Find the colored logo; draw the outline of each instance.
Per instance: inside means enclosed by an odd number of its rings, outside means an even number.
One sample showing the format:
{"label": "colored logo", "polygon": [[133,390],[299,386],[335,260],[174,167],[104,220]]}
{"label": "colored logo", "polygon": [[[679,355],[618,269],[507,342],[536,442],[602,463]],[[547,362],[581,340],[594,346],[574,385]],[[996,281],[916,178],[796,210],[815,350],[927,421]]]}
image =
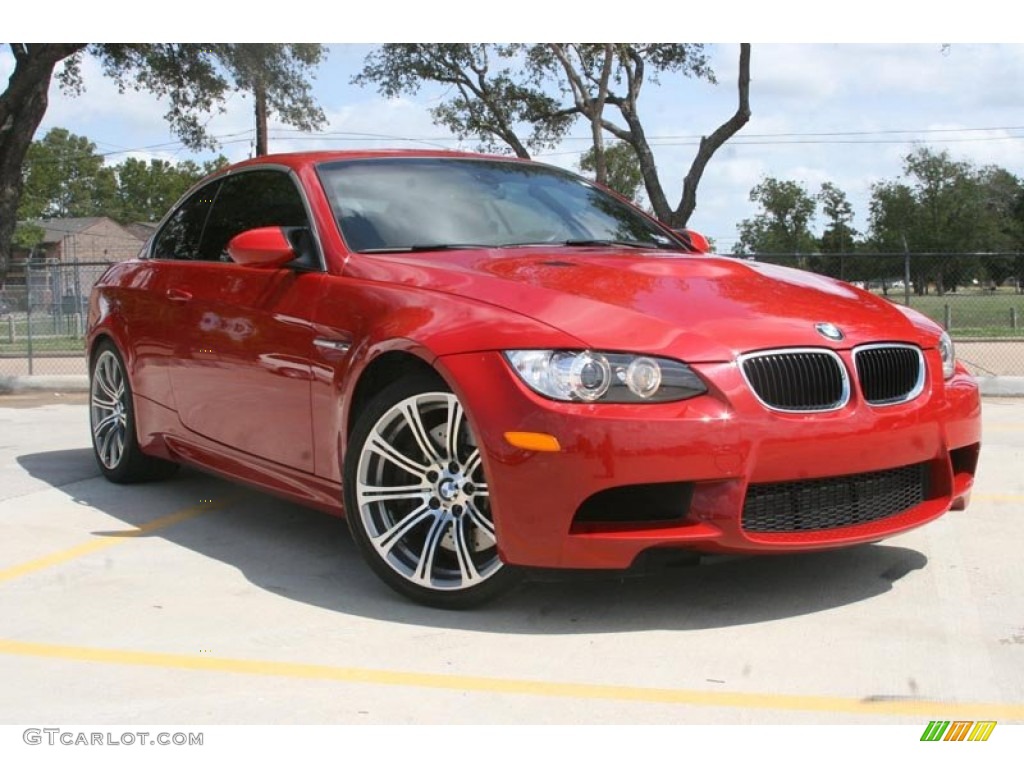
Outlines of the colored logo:
{"label": "colored logo", "polygon": [[987,741],[996,726],[997,721],[930,721],[921,737],[920,741]]}
{"label": "colored logo", "polygon": [[819,334],[832,341],[841,341],[844,337],[843,333],[835,324],[824,322],[815,324],[815,328]]}

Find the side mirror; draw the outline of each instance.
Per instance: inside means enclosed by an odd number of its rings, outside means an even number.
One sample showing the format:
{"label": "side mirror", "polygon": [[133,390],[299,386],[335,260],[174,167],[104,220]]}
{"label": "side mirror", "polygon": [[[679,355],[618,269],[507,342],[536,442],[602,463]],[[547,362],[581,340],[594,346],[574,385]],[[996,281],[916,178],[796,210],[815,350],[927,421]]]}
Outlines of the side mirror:
{"label": "side mirror", "polygon": [[710,243],[706,237],[700,233],[694,230],[685,228],[681,228],[673,230],[687,238],[694,248],[700,253],[711,253],[711,248]]}
{"label": "side mirror", "polygon": [[280,227],[263,227],[242,232],[230,240],[227,245],[227,253],[233,261],[241,265],[262,268],[278,268],[296,258],[295,250]]}

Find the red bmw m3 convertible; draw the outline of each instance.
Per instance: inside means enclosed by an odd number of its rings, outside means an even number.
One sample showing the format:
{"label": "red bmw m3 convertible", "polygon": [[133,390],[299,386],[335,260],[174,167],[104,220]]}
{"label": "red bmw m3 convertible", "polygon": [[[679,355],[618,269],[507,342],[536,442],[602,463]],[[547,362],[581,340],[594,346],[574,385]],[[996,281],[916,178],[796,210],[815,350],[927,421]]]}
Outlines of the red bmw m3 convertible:
{"label": "red bmw m3 convertible", "polygon": [[91,294],[88,338],[92,439],[100,469],[112,482],[127,483],[166,476],[183,462],[345,517],[361,553],[384,582],[411,599],[442,607],[472,606],[503,590],[529,569],[623,569],[653,550],[765,553],[817,550],[876,541],[927,522],[968,501],[980,449],[980,400],[975,382],[955,359],[950,337],[924,316],[839,281],[801,271],[701,253],[685,233],[673,232],[608,191],[561,169],[515,159],[446,152],[318,152],[264,157],[240,163],[205,179],[173,208],[137,259],[111,266]]}

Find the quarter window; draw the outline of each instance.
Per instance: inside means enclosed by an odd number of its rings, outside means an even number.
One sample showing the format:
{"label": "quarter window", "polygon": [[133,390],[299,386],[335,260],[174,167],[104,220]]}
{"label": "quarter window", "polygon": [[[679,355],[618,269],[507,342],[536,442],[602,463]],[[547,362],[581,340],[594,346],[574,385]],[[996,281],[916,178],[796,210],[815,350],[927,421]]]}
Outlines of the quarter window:
{"label": "quarter window", "polygon": [[221,181],[217,180],[198,190],[189,198],[172,214],[155,239],[152,254],[155,259],[195,260],[200,258],[200,245],[204,228],[214,200],[221,185]]}

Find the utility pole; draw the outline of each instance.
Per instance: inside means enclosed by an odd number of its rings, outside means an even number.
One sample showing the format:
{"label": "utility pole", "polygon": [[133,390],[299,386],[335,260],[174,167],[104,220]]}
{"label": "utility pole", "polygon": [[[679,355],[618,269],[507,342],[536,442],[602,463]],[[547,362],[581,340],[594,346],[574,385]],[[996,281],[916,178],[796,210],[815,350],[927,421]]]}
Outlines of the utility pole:
{"label": "utility pole", "polygon": [[267,155],[268,153],[268,138],[266,90],[261,78],[257,77],[254,83],[253,90],[255,106],[256,134],[256,144],[255,153],[257,157]]}

